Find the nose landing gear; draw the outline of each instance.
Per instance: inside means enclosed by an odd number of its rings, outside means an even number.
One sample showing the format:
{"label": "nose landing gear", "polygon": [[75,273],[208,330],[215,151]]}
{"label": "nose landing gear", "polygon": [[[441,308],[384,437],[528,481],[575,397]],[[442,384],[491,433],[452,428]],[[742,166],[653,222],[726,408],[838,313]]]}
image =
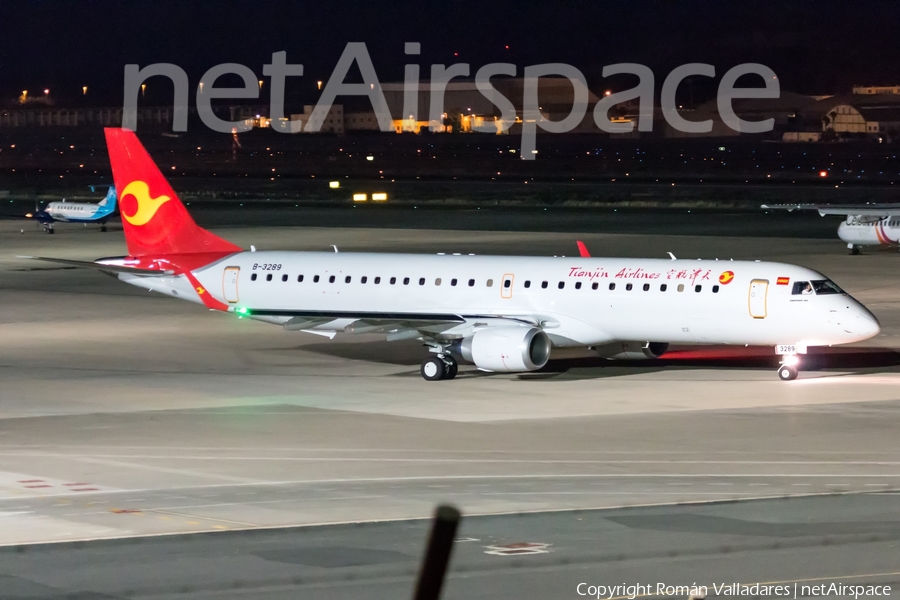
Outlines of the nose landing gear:
{"label": "nose landing gear", "polygon": [[799,358],[795,355],[784,355],[778,370],[779,379],[783,381],[789,381],[797,379],[799,372]]}

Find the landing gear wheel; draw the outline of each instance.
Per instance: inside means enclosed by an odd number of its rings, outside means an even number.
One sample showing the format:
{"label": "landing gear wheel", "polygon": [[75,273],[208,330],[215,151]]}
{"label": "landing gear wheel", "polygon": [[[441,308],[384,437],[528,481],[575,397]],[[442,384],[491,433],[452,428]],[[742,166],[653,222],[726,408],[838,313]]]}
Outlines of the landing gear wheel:
{"label": "landing gear wheel", "polygon": [[850,254],[853,255],[859,255],[860,253],[860,247],[857,245],[851,245],[850,250]]}
{"label": "landing gear wheel", "polygon": [[443,379],[454,379],[458,372],[458,364],[456,360],[449,356],[445,356],[446,367],[446,371]]}
{"label": "landing gear wheel", "polygon": [[46,230],[48,234],[54,234],[55,232],[55,230],[53,228],[49,228]]}
{"label": "landing gear wheel", "polygon": [[798,376],[799,372],[797,368],[791,365],[781,365],[778,370],[778,374],[779,378],[783,381],[788,381],[795,380]]}
{"label": "landing gear wheel", "polygon": [[428,381],[435,381],[443,379],[447,372],[447,368],[445,365],[444,361],[436,356],[425,359],[421,364],[420,371],[423,378]]}
{"label": "landing gear wheel", "polygon": [[102,224],[100,230],[102,232],[107,232],[107,226],[104,224]]}

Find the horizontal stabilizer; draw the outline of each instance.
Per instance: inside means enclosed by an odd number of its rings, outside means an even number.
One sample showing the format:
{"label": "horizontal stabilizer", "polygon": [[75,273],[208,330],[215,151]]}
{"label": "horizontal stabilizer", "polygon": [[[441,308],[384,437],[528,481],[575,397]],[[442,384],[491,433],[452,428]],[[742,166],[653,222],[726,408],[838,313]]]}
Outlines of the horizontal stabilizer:
{"label": "horizontal stabilizer", "polygon": [[150,276],[159,276],[174,275],[174,271],[168,270],[158,270],[137,268],[118,265],[111,265],[94,262],[80,261],[47,257],[17,256],[20,258],[30,259],[76,267],[87,268],[91,268],[107,272],[116,273],[126,273],[135,275]]}

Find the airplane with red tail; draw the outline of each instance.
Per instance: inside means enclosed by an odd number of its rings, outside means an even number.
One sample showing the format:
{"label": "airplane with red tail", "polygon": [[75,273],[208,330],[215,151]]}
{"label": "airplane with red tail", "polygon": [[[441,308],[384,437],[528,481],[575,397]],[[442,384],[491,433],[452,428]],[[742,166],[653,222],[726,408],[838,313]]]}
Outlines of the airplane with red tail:
{"label": "airplane with red tail", "polygon": [[783,358],[777,374],[785,381],[798,377],[799,357],[810,347],[858,342],[879,334],[879,323],[872,313],[820,272],[798,266],[773,262],[603,258],[591,257],[582,243],[577,257],[496,256],[266,251],[246,250],[198,226],[132,130],[105,129],[128,255],[88,262],[49,258],[40,259],[110,272],[127,284],[205,305],[209,309],[280,325],[285,329],[327,336],[368,333],[383,334],[388,340],[419,339],[431,350],[419,369],[426,381],[454,378],[462,359],[487,372],[527,372],[544,368],[554,347],[589,347],[605,358],[657,358],[672,344],[768,345]]}

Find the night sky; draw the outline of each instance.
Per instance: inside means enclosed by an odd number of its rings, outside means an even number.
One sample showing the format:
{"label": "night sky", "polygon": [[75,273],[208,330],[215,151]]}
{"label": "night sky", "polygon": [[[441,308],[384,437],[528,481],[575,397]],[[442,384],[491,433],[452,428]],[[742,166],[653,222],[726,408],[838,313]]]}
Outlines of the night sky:
{"label": "night sky", "polygon": [[[290,81],[289,93],[313,90],[316,79],[327,79],[347,41],[366,41],[381,82],[402,80],[404,63],[403,41],[421,41],[423,76],[433,63],[469,62],[473,72],[485,63],[501,61],[523,66],[547,62],[565,62],[582,69],[593,89],[610,86],[600,76],[603,65],[632,61],[652,67],[659,86],[672,67],[689,62],[714,63],[718,75],[741,62],[760,62],[776,70],[784,90],[815,94],[848,92],[852,84],[900,84],[900,3],[863,1],[734,2],[720,1],[522,2],[291,2],[270,0],[206,2],[162,0],[138,2],[96,0],[3,2],[0,25],[0,101],[8,105],[24,88],[38,92],[48,87],[59,103],[79,102],[83,84],[89,86],[91,104],[120,104],[125,63],[173,62],[186,70],[194,87],[207,68],[223,62],[241,62],[260,76],[273,51],[287,50],[289,62],[305,64],[305,76]],[[171,103],[171,97],[158,84],[146,102]]]}

